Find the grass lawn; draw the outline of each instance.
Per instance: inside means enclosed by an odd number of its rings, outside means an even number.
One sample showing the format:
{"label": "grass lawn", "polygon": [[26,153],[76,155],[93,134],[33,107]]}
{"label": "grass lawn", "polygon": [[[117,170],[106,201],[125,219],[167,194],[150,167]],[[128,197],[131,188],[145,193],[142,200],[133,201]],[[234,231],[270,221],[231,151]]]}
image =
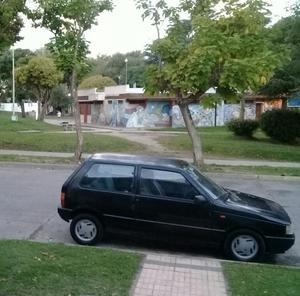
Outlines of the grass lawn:
{"label": "grass lawn", "polygon": [[47,244],[25,241],[11,241],[1,240],[0,245],[0,295],[13,296],[22,296],[26,295],[35,296],[54,296],[63,295],[67,296],[92,295],[128,295],[134,278],[139,268],[141,257],[135,254],[116,251],[105,249],[89,247],[69,246],[54,244]]}
{"label": "grass lawn", "polygon": [[235,263],[223,263],[223,269],[232,296],[260,296],[264,295],[275,296],[296,296],[300,295],[300,269],[266,265],[243,264]]}
{"label": "grass lawn", "polygon": [[[255,134],[253,139],[247,139],[233,135],[232,133],[228,131],[226,127],[215,127],[210,128],[200,128],[200,134],[203,141],[203,148],[206,156],[215,157],[226,157],[250,159],[270,160],[289,161],[296,161],[300,162],[300,143],[295,144],[295,145],[281,144],[273,142],[261,132],[259,131]],[[171,150],[186,151],[191,151],[192,145],[189,136],[186,134],[176,134],[176,135],[160,137],[159,142],[167,147]]]}
{"label": "grass lawn", "polygon": [[[4,112],[0,112],[0,149],[24,150],[58,152],[74,152],[75,149],[76,137],[75,133],[52,133],[56,131],[62,131],[62,128],[58,126],[54,126],[43,122],[38,122],[30,118],[19,118],[19,121],[15,122],[11,122],[9,114],[4,114]],[[108,152],[137,152],[145,150],[144,146],[124,139],[107,135],[90,134],[84,133],[84,140],[83,153]]]}

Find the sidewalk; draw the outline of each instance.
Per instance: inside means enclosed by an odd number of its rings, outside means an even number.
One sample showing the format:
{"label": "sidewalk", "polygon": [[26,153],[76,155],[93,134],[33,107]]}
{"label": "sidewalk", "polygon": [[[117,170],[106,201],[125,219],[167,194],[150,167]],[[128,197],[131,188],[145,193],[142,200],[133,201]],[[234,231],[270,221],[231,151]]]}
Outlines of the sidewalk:
{"label": "sidewalk", "polygon": [[[217,159],[207,158],[204,160],[205,164],[211,165],[238,166],[254,166],[258,167],[263,166],[269,167],[300,168],[300,162],[290,162],[268,161],[253,160],[233,159]],[[55,152],[35,151],[9,150],[0,149],[0,155],[8,155],[27,156],[46,157],[67,158],[71,158],[75,155],[72,153]],[[82,157],[85,158],[89,157],[92,154],[82,154]],[[192,159],[186,158],[182,158],[182,159],[192,163]],[[181,158],[181,157],[176,155],[176,158]]]}
{"label": "sidewalk", "polygon": [[135,286],[133,289],[133,296],[226,296],[227,294],[225,281],[220,262],[216,259],[193,257],[149,254],[144,261],[142,269],[139,275]]}

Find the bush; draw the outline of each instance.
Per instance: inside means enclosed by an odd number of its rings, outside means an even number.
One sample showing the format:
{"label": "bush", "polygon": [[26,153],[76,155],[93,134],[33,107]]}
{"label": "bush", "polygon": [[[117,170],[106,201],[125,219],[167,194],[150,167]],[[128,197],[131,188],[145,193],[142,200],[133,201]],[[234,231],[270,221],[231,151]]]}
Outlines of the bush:
{"label": "bush", "polygon": [[259,125],[259,123],[255,120],[248,120],[232,119],[227,125],[228,129],[234,133],[235,135],[247,137],[252,137],[254,132],[258,129]]}
{"label": "bush", "polygon": [[297,137],[300,137],[300,112],[286,109],[283,110],[279,109],[273,109],[262,114],[260,122],[260,126],[263,131],[270,137],[275,140],[282,142],[290,143],[295,141]]}

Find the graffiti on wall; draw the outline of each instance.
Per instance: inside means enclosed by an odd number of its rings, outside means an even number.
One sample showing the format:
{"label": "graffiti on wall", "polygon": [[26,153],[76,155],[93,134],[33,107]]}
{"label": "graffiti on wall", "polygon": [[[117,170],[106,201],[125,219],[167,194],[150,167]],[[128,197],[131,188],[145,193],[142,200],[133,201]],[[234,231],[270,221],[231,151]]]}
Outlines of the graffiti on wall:
{"label": "graffiti on wall", "polygon": [[161,101],[153,102],[149,101],[144,103],[136,104],[129,103],[123,100],[111,100],[106,103],[104,109],[105,116],[106,120],[106,124],[110,126],[121,126],[131,128],[147,127],[166,126],[170,126],[170,103]]}
{"label": "graffiti on wall", "polygon": [[166,126],[170,126],[170,111],[171,107],[169,102],[147,102],[145,109],[141,106],[137,107],[135,112],[131,113],[126,124],[126,127],[149,127]]}
{"label": "graffiti on wall", "polygon": [[[198,104],[190,104],[189,107],[194,124],[198,127],[203,126],[215,126],[215,119],[218,126],[222,126],[232,119],[239,118],[240,112],[240,104],[222,104],[218,105],[216,110],[213,108],[205,108]],[[172,116],[172,127],[182,127],[185,125],[180,109],[178,105],[174,105],[171,112]],[[255,119],[256,115],[255,113],[256,109],[254,104],[246,104],[245,109],[245,118],[250,119]]]}

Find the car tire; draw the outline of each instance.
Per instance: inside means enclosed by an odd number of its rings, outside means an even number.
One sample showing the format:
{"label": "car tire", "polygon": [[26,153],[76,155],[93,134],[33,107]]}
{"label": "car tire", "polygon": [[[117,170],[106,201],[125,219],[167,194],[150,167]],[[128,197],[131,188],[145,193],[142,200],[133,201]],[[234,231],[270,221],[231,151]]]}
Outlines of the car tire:
{"label": "car tire", "polygon": [[78,244],[85,245],[93,245],[100,241],[103,237],[104,232],[104,228],[102,224],[99,220],[98,218],[93,215],[89,214],[78,214],[72,221],[70,227],[70,232],[72,237]]}
{"label": "car tire", "polygon": [[239,261],[247,262],[256,261],[260,260],[264,255],[266,250],[265,243],[261,235],[254,231],[246,229],[242,229],[231,232],[227,236],[224,245],[224,249],[226,256],[232,259]]}

